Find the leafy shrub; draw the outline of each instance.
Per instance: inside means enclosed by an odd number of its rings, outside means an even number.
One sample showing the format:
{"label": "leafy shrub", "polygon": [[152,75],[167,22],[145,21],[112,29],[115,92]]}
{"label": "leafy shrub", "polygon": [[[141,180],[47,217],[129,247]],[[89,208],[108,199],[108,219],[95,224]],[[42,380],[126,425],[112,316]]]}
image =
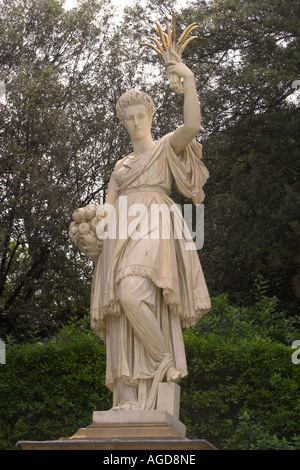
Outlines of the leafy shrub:
{"label": "leafy shrub", "polygon": [[212,299],[212,309],[207,316],[206,314],[194,329],[195,334],[204,334],[208,332],[219,334],[223,337],[234,338],[245,338],[249,339],[257,337],[266,338],[282,343],[288,346],[299,336],[300,337],[299,319],[295,318],[287,317],[284,311],[280,311],[280,307],[279,300],[275,297],[267,297],[263,295],[257,298],[257,302],[252,306],[238,306],[230,304],[226,293]]}
{"label": "leafy shrub", "polygon": [[239,422],[236,428],[235,434],[228,439],[225,439],[225,448],[248,450],[296,450],[300,448],[300,437],[295,436],[288,440],[284,437],[278,438],[276,434],[271,435],[261,423],[257,422],[246,412],[239,417]]}
{"label": "leafy shrub", "polygon": [[0,388],[0,414],[1,418],[0,427],[0,448],[5,449],[15,448],[15,444],[20,440],[50,440],[62,437],[69,437],[81,427],[91,424],[92,411],[110,409],[110,394],[104,385],[105,367],[105,348],[103,344],[92,332],[82,331],[74,325],[63,328],[58,337],[44,344],[7,345],[6,365],[1,365]]}
{"label": "leafy shrub", "polygon": [[287,321],[284,315],[277,311],[278,303],[276,298],[259,297],[256,305],[249,307],[238,307],[230,305],[226,295],[214,298],[211,312],[202,318],[195,327],[185,331],[184,335],[189,374],[182,382],[182,396],[181,411],[182,421],[186,423],[190,439],[204,437],[221,448],[235,449],[274,448],[300,448],[299,424],[300,398],[299,394],[300,374],[300,366],[292,363],[292,341],[300,337],[300,333],[291,321]]}

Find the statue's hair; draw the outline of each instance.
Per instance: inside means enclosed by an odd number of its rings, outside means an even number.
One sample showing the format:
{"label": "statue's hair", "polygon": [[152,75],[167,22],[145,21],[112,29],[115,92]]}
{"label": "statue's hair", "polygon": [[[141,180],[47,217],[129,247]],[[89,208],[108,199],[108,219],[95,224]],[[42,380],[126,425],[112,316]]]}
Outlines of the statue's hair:
{"label": "statue's hair", "polygon": [[124,121],[124,110],[127,106],[137,104],[144,104],[150,118],[152,118],[154,111],[154,105],[152,100],[150,96],[144,92],[135,89],[131,89],[123,94],[121,96],[118,100],[116,105],[116,109],[117,115],[120,121]]}

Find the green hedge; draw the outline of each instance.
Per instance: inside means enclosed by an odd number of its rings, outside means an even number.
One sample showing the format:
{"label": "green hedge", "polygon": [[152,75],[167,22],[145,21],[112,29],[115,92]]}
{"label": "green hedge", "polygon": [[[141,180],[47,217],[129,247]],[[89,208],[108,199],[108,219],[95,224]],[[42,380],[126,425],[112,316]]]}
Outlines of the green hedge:
{"label": "green hedge", "polygon": [[[299,415],[300,407],[300,365],[293,364],[291,358],[294,351],[291,347],[292,342],[300,338],[299,330],[291,319],[287,321],[284,315],[278,311],[278,301],[263,297],[252,307],[236,307],[229,304],[226,295],[214,298],[212,311],[200,320],[195,327],[184,331],[189,375],[181,381],[181,419],[187,426],[188,438],[204,438],[221,449],[300,449]],[[57,337],[44,344],[8,345],[6,365],[0,365],[0,432],[2,449],[14,449],[18,440],[48,440],[71,436],[78,428],[90,425],[93,410],[105,410],[111,407],[111,394],[104,386],[105,366],[105,346],[87,327],[76,322],[63,328]]]}
{"label": "green hedge", "polygon": [[[294,439],[299,427],[300,397],[299,398],[300,368],[291,362],[291,348],[262,338],[234,340],[211,334],[203,338],[187,332],[185,339],[190,375],[184,380],[182,392],[182,420],[187,424],[190,437],[195,438],[205,437],[219,447],[232,449],[269,448],[270,442],[258,444],[258,440],[262,433],[271,441],[274,435],[276,440],[286,438],[296,445]],[[262,432],[257,436],[255,431],[257,424]],[[248,427],[249,434],[245,433],[245,426]],[[243,432],[243,441],[239,440]]]}
{"label": "green hedge", "polygon": [[0,449],[15,449],[16,442],[20,440],[50,440],[73,435],[80,428],[91,424],[92,412],[96,410],[102,410],[109,409],[111,397],[104,384],[105,362],[105,348],[99,339],[91,332],[82,331],[74,326],[64,328],[58,337],[44,344],[7,345],[6,365],[1,365],[0,388]]}
{"label": "green hedge", "polygon": [[300,365],[292,363],[292,355],[294,351],[291,347],[294,340],[300,339],[299,319],[287,318],[284,312],[280,312],[278,299],[265,297],[261,284],[257,286],[258,292],[256,305],[248,307],[237,307],[229,304],[227,295],[219,296],[214,299],[212,311],[198,322],[197,326],[184,332],[189,374],[182,382],[182,419],[187,425],[190,438],[205,437],[219,447],[226,449],[289,449],[300,448],[299,414],[300,410]]}

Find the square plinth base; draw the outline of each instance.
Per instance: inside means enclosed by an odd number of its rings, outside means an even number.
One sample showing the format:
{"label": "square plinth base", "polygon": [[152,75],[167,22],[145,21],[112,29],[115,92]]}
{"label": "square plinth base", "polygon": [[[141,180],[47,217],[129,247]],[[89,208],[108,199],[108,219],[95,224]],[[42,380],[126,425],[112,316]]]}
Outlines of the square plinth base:
{"label": "square plinth base", "polygon": [[56,441],[20,441],[16,444],[23,450],[85,450],[112,451],[161,451],[165,450],[170,451],[186,451],[213,450],[217,450],[216,448],[204,439],[198,440],[115,440],[109,441],[77,439],[69,439],[65,440],[61,439]]}
{"label": "square plinth base", "polygon": [[[79,429],[73,436],[67,439],[74,440],[98,440],[102,441],[107,440],[128,440],[132,441],[147,440],[176,440],[185,439],[186,428],[184,424],[179,421],[176,416],[172,416],[168,412],[160,410],[117,410],[113,409],[108,411],[95,411],[93,414],[93,420],[91,425],[85,428]],[[66,437],[59,440],[66,440]]]}
{"label": "square plinth base", "polygon": [[171,415],[167,412],[162,410],[136,410],[132,411],[116,410],[111,410],[104,412],[96,410],[93,414],[93,421],[91,426],[78,431],[72,438],[78,438],[79,436],[84,438],[111,439],[127,439],[131,440],[156,439],[185,439],[186,429],[185,425],[175,416]]}

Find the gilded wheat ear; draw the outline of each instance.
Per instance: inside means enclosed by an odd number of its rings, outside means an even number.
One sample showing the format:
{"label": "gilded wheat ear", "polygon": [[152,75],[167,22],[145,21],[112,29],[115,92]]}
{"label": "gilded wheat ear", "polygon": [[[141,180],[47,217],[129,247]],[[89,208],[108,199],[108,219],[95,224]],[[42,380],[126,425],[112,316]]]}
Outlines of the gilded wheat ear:
{"label": "gilded wheat ear", "polygon": [[187,46],[191,41],[195,39],[199,39],[199,37],[197,36],[193,36],[191,37],[185,41],[183,45],[182,46],[182,50],[181,48],[182,52],[183,52]]}
{"label": "gilded wheat ear", "polygon": [[200,26],[197,24],[195,25],[188,30],[184,35],[181,41],[182,44],[184,44],[186,40],[193,30],[197,29]]}
{"label": "gilded wheat ear", "polygon": [[153,26],[152,28],[154,32],[155,30],[155,32],[158,36],[160,39],[160,34],[158,29]]}
{"label": "gilded wheat ear", "polygon": [[170,26],[167,20],[165,19],[166,28],[167,28],[168,41],[168,45],[170,46],[172,42],[172,36]]}
{"label": "gilded wheat ear", "polygon": [[167,45],[165,38],[164,33],[159,23],[157,22],[156,21],[157,28],[159,32],[160,37],[162,41],[163,46],[166,50],[168,46]]}
{"label": "gilded wheat ear", "polygon": [[162,45],[159,42],[156,38],[152,37],[148,37],[147,39],[150,39],[148,40],[153,41],[161,52],[162,53],[164,52],[163,49]]}
{"label": "gilded wheat ear", "polygon": [[163,33],[164,35],[167,46],[167,49],[171,44],[170,40],[169,42],[169,37],[167,33]]}
{"label": "gilded wheat ear", "polygon": [[173,42],[176,42],[176,19],[175,14],[172,10],[172,28]]}
{"label": "gilded wheat ear", "polygon": [[142,46],[147,46],[153,49],[158,53],[161,55],[162,55],[162,53],[158,48],[153,45],[149,43],[141,43]]}
{"label": "gilded wheat ear", "polygon": [[177,42],[178,45],[182,43],[183,39],[190,33],[192,29],[194,29],[198,26],[196,22],[194,22],[185,29],[179,38]]}

